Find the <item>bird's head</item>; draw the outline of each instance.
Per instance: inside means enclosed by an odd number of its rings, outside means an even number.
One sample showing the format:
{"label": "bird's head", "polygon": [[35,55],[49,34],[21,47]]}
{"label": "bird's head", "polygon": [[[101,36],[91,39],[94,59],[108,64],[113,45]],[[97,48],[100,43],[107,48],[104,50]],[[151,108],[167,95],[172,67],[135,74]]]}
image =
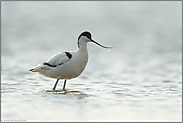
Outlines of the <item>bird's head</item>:
{"label": "bird's head", "polygon": [[78,42],[78,48],[79,48],[81,44],[82,46],[82,43],[86,44],[88,42],[92,42],[104,48],[114,48],[112,47],[107,47],[100,44],[92,39],[92,36],[90,32],[87,31],[83,32],[79,35],[78,40],[77,44]]}

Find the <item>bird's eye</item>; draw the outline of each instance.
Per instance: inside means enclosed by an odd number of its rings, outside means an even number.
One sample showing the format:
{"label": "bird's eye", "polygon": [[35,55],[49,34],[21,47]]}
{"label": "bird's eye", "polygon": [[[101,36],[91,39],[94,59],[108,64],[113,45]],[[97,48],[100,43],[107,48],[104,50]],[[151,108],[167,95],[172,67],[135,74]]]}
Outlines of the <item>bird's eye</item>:
{"label": "bird's eye", "polygon": [[41,69],[43,69],[42,67]]}

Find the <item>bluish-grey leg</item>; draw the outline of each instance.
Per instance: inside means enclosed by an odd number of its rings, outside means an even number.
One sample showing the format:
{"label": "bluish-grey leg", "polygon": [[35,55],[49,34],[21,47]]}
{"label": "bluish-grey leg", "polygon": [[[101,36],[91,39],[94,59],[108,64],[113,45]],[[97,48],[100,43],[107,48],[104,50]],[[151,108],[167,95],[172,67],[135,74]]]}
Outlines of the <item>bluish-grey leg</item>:
{"label": "bluish-grey leg", "polygon": [[56,87],[59,80],[59,77],[58,77],[56,82],[53,88],[54,91]]}
{"label": "bluish-grey leg", "polygon": [[66,78],[64,82],[63,90],[65,90],[66,80]]}

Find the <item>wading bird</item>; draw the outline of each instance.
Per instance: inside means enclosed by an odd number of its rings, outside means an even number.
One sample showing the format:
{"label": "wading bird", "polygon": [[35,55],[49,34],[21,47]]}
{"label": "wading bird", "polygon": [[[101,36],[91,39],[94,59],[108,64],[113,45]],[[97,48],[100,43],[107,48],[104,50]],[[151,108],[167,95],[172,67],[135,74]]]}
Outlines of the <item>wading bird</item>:
{"label": "wading bird", "polygon": [[80,34],[77,41],[77,45],[78,47],[76,51],[66,52],[59,53],[50,58],[48,61],[37,65],[37,66],[28,71],[35,72],[46,77],[57,79],[55,84],[53,88],[54,91],[56,87],[59,80],[60,79],[64,79],[63,91],[64,89],[65,91],[65,87],[67,79],[70,79],[78,77],[83,71],[88,61],[88,57],[87,44],[88,42],[92,42],[104,48],[114,48],[112,47],[107,47],[100,44],[93,40],[90,32],[85,31]]}

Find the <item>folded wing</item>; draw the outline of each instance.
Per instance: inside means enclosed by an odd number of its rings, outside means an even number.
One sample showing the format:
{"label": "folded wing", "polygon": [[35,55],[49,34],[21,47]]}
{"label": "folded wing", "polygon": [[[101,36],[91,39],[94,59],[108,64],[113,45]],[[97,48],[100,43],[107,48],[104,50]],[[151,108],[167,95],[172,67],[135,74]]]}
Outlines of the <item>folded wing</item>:
{"label": "folded wing", "polygon": [[55,55],[48,60],[49,61],[42,64],[47,65],[51,67],[55,67],[63,64],[69,61],[70,61],[69,57],[67,56],[65,52],[61,53]]}

